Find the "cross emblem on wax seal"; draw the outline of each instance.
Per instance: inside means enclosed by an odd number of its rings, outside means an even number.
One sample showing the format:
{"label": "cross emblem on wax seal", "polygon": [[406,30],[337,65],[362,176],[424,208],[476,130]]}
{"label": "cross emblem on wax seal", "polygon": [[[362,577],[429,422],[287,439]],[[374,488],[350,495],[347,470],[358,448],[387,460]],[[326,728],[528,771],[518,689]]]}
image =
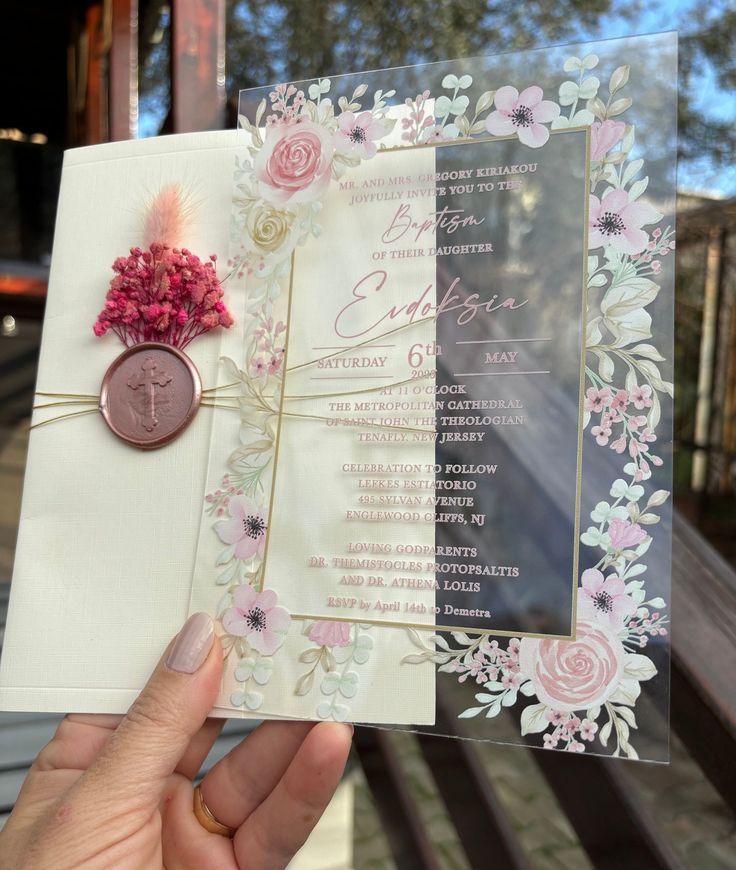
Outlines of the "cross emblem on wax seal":
{"label": "cross emblem on wax seal", "polygon": [[145,399],[144,428],[151,433],[158,424],[155,407],[156,393],[156,387],[167,387],[171,382],[173,376],[162,370],[156,371],[161,368],[152,355],[145,354],[140,373],[131,377],[127,383],[128,387],[134,390],[145,388]]}
{"label": "cross emblem on wax seal", "polygon": [[180,186],[171,185],[162,189],[147,209],[145,224],[146,248],[133,247],[128,256],[116,258],[105,305],[93,327],[98,338],[112,331],[128,348],[112,362],[104,376],[100,392],[99,409],[107,425],[117,437],[133,446],[144,449],[161,447],[179,436],[196,415],[202,396],[201,378],[194,364],[183,349],[198,336],[220,326],[228,328],[234,322],[222,299],[223,291],[215,270],[215,255],[204,261],[187,249],[175,246],[190,210]]}

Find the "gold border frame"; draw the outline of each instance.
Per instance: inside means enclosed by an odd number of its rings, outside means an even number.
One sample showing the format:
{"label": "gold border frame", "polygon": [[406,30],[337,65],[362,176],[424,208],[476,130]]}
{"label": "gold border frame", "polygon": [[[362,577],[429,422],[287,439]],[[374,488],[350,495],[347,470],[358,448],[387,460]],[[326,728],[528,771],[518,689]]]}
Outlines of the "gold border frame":
{"label": "gold border frame", "polygon": [[[590,126],[577,126],[549,131],[551,135],[584,132],[586,149],[583,214],[583,259],[581,276],[580,359],[575,507],[573,535],[573,558],[570,635],[539,634],[528,632],[478,628],[465,626],[438,625],[434,623],[408,623],[384,620],[356,619],[340,616],[291,613],[291,619],[302,621],[312,620],[344,622],[352,624],[374,625],[402,629],[412,629],[434,633],[452,631],[486,634],[495,636],[561,640],[574,640],[576,636],[579,558],[580,543],[579,536],[582,481],[584,398],[588,296],[588,240],[590,177]],[[260,572],[259,592],[264,590],[269,545],[272,513],[274,504],[284,400],[288,376],[287,365],[294,278],[295,252],[291,256],[287,308],[287,333],[284,352],[284,377],[282,385],[270,489],[268,516],[268,530]],[[515,135],[500,137],[489,136],[410,146],[396,146],[378,149],[377,155],[417,148],[440,148],[464,145],[517,140]]]}

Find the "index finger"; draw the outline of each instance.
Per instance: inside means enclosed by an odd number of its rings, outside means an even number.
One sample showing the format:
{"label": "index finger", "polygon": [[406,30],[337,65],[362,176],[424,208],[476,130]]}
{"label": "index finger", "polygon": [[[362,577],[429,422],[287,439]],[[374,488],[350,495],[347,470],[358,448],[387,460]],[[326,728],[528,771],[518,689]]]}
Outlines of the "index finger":
{"label": "index finger", "polygon": [[[44,772],[54,770],[71,770],[84,771],[92,764],[124,717],[120,715],[98,714],[67,714],[61,721],[53,738],[41,751],[32,766],[35,770]],[[175,770],[190,779],[194,777],[216,740],[224,724],[224,719],[208,718],[201,730],[194,736]]]}

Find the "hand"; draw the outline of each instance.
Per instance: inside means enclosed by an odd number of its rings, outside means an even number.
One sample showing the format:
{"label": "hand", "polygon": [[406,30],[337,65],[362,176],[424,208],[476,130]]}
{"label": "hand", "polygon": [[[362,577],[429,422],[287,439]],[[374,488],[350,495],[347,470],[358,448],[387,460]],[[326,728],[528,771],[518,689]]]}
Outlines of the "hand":
{"label": "hand", "polygon": [[0,836],[0,866],[1,870],[84,868],[149,868],[166,866],[167,870],[251,868],[266,870],[285,867],[315,826],[339,783],[350,748],[352,727],[335,723],[268,721],[261,725],[208,772],[202,783],[202,797],[215,818],[236,831],[232,839],[206,831],[194,816],[192,780],[217,737],[223,721],[206,719],[219,689],[223,654],[210,617],[195,613],[173,641],[149,681],[125,717],[97,715],[68,715],[31,767],[14,810]]}

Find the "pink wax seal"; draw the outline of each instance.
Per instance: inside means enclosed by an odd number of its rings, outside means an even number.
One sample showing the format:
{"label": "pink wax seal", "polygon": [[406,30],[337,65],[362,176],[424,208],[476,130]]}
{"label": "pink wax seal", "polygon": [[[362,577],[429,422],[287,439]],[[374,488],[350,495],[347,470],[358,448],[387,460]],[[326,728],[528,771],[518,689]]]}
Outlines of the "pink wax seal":
{"label": "pink wax seal", "polygon": [[99,407],[104,420],[115,435],[127,443],[143,449],[153,449],[169,443],[181,433],[196,415],[201,399],[201,383],[199,374],[192,360],[177,348],[167,344],[155,342],[143,342],[129,348],[116,358],[107,371],[102,382]]}

